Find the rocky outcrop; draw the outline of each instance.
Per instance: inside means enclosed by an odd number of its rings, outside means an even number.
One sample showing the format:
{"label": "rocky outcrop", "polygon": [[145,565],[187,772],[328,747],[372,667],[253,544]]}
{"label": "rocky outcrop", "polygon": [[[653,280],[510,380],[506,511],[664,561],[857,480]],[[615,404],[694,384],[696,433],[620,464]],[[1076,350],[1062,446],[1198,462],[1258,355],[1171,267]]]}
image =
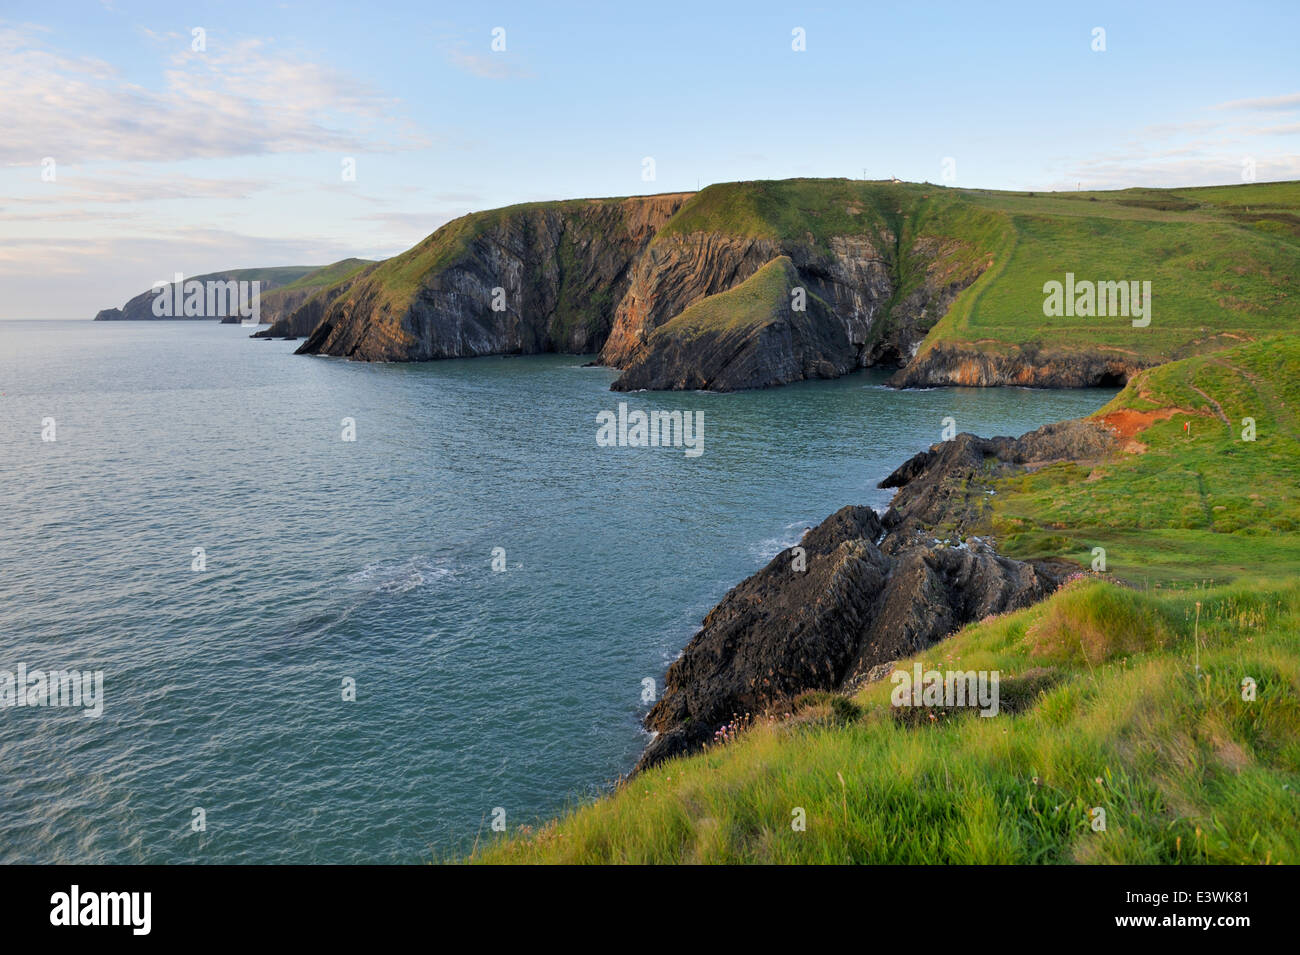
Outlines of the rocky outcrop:
{"label": "rocky outcrop", "polygon": [[[959,292],[981,275],[983,263],[972,265],[956,254],[964,247],[925,236],[903,250],[894,233],[883,227],[879,233],[834,235],[821,244],[802,239],[780,241],[729,237],[708,233],[673,236],[655,242],[639,262],[599,360],[626,372],[614,385],[615,390],[766,387],[814,377],[834,377],[875,364],[896,363],[912,353]],[[787,259],[794,269],[788,286],[803,288],[812,306],[760,338],[737,341],[734,326],[727,337],[682,335],[693,323],[680,321],[690,310],[743,286],[758,270],[779,257]],[[720,376],[719,365],[729,347],[743,348],[744,362],[754,371],[753,375]],[[731,378],[726,387],[698,382],[719,381]]]}
{"label": "rocky outcrop", "polygon": [[656,233],[688,198],[689,193],[620,199],[531,204],[468,216],[447,225],[410,251],[385,262],[326,305],[320,322],[298,353],[332,355],[364,360],[403,361],[499,354],[528,354],[552,351],[587,353],[599,349],[608,336],[616,308],[628,286],[633,263]]}
{"label": "rocky outcrop", "polygon": [[866,507],[847,506],[804,535],[799,552],[789,548],[723,597],[667,674],[664,694],[646,717],[645,726],[657,733],[638,763],[638,770],[707,745],[719,726],[736,716],[779,710],[804,690],[836,690],[857,684],[882,664],[922,651],[971,621],[1029,605],[1053,592],[1071,566],[1063,562],[1022,562],[999,556],[988,541],[972,533],[987,521],[991,481],[1016,469],[1067,458],[1080,460],[1100,456],[1114,446],[1115,436],[1095,422],[1075,421],[1047,427],[1019,438],[980,438],[966,433],[911,458],[881,484],[901,488],[883,517]]}
{"label": "rocky outcrop", "polygon": [[655,244],[637,261],[626,292],[618,304],[609,336],[602,349],[599,361],[604,365],[621,368],[629,364],[651,333],[696,301],[728,290],[747,280],[761,267],[781,254],[780,246],[772,240],[731,236],[714,233],[701,233],[685,236],[674,236]]}
{"label": "rocky outcrop", "polygon": [[[992,260],[975,246],[1001,227],[996,217],[920,187],[836,181],[730,184],[691,194],[533,204],[475,214],[449,223],[412,250],[386,262],[328,302],[311,299],[282,326],[286,332],[311,335],[298,351],[367,360],[400,361],[552,351],[600,353],[600,363],[625,371],[616,389],[750,388],[839,375],[869,365],[900,362],[911,355],[957,294],[978,278]],[[777,316],[774,298],[760,308],[732,295],[768,265],[783,258],[791,271],[787,291],[799,290],[809,307]],[[708,330],[689,310],[714,302]]]}
{"label": "rocky outcrop", "polygon": [[981,351],[972,346],[936,344],[917,356],[890,379],[889,384],[899,388],[957,386],[989,387],[1006,385],[1049,388],[1064,388],[1102,386],[1121,387],[1136,373],[1153,363],[1117,349],[1047,349],[1032,343],[997,351]]}
{"label": "rocky outcrop", "polygon": [[702,389],[721,391],[766,387],[807,379],[839,377],[857,367],[861,348],[853,342],[851,325],[842,321],[821,298],[809,294],[791,260],[783,255],[764,266],[743,283],[719,295],[698,300],[652,333],[611,387],[618,392],[645,389]]}

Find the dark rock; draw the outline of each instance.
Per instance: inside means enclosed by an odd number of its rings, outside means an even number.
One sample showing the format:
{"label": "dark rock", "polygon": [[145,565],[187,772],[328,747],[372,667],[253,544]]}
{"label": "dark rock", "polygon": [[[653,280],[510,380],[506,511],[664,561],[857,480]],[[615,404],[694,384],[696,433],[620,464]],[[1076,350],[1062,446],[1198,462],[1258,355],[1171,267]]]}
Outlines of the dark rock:
{"label": "dark rock", "polygon": [[611,387],[618,392],[645,389],[702,389],[721,391],[766,387],[800,380],[834,378],[858,368],[860,348],[851,342],[846,325],[839,321],[826,303],[814,295],[806,295],[803,310],[792,310],[791,292],[802,280],[787,256],[774,259],[742,285],[691,307],[654,332]]}
{"label": "dark rock", "polygon": [[[614,390],[701,388],[720,390],[771,386],[811,378],[833,378],[870,365],[897,363],[912,353],[959,292],[982,274],[983,262],[960,270],[952,262],[959,249],[920,238],[906,252],[909,292],[900,298],[901,258],[894,235],[886,229],[875,240],[865,235],[834,235],[824,247],[805,240],[770,240],[703,233],[671,237],[653,244],[638,261],[628,290],[619,306],[600,362],[625,370]],[[808,296],[808,311],[795,314],[784,302],[785,321],[762,328],[726,328],[702,339],[682,334],[681,321],[692,307],[746,287],[756,273],[783,259],[792,266],[787,288],[802,287]]]}
{"label": "dark rock", "polygon": [[1112,349],[1046,349],[1034,344],[1027,344],[999,352],[984,352],[968,346],[938,344],[918,355],[890,379],[889,384],[899,388],[955,386],[989,387],[1009,385],[1048,388],[1067,388],[1100,386],[1119,387],[1152,362],[1136,358],[1133,354]]}
{"label": "dark rock", "polygon": [[615,309],[628,285],[632,263],[690,194],[673,194],[622,199],[530,204],[469,216],[448,224],[411,251],[386,262],[327,304],[299,353],[324,354],[372,361],[411,361],[486,355],[531,354],[553,351],[581,354],[599,350],[608,336]]}
{"label": "dark rock", "polygon": [[883,518],[867,507],[845,507],[803,536],[807,570],[795,569],[795,549],[788,549],[723,597],[667,674],[664,694],[645,719],[646,726],[657,733],[636,766],[638,770],[703,747],[732,716],[788,710],[793,698],[805,690],[842,690],[879,677],[884,664],[922,651],[966,624],[1030,604],[1050,594],[1073,567],[1063,562],[1021,562],[997,555],[986,541],[972,538],[954,547],[937,542],[936,532],[958,541],[986,518],[991,480],[1012,470],[1066,458],[1081,460],[1103,454],[1116,440],[1105,428],[1085,420],[1048,426],[1018,438],[981,438],[967,433],[912,457],[881,484],[901,489]]}

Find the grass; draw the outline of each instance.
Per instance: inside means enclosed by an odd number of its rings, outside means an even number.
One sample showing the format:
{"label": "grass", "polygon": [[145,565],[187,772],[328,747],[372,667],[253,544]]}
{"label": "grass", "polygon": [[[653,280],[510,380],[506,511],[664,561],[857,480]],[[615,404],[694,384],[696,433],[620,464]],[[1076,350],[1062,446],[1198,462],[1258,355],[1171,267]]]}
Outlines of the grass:
{"label": "grass", "polygon": [[[1057,464],[1001,482],[994,497],[993,531],[1004,554],[1023,558],[1062,555],[1091,566],[1093,547],[1105,548],[1108,572],[1145,587],[1185,586],[1201,581],[1300,577],[1300,433],[1295,410],[1300,407],[1300,338],[1280,336],[1159,367],[1142,373],[1094,417],[1114,423],[1128,416],[1146,423],[1126,450],[1101,462]],[[1244,440],[1246,418],[1254,420],[1254,441]]]}
{"label": "grass", "polygon": [[288,292],[298,290],[323,288],[344,280],[371,263],[371,261],[357,258],[348,258],[308,272],[289,284],[280,287],[277,291]]}
{"label": "grass", "polygon": [[[656,235],[651,249],[699,233],[770,239],[828,254],[839,237],[868,237],[889,273],[894,294],[878,313],[872,334],[887,334],[895,306],[922,285],[965,287],[944,315],[927,315],[922,353],[937,346],[1000,353],[1031,345],[1052,353],[1112,352],[1138,366],[1150,366],[1258,339],[1300,323],[1300,181],[1172,190],[1134,189],[1105,192],[1024,193],[950,188],[938,185],[838,179],[793,179],[716,184],[692,195]],[[581,199],[525,204],[470,214],[446,224],[413,248],[376,266],[361,291],[370,309],[400,318],[412,307],[428,277],[465,259],[475,241],[506,220],[532,213],[568,213],[603,205],[614,218],[623,214],[623,199]],[[1150,326],[1134,329],[1129,317],[1044,317],[1044,282],[1062,281],[1067,271],[1080,280],[1151,282],[1153,303]],[[562,285],[554,308],[559,329],[596,328],[615,304],[582,283],[573,264],[577,246],[615,229],[614,219],[602,218],[590,235],[561,237],[556,263]]]}
{"label": "grass", "polygon": [[[1300,861],[1300,667],[1293,636],[1300,621],[1300,588],[1217,588],[1191,593],[1146,593],[1081,579],[1034,608],[975,624],[918,658],[927,669],[998,670],[1005,686],[1037,687],[1014,710],[988,718],[937,711],[913,722],[896,719],[888,682],[871,685],[855,697],[856,719],[814,702],[789,723],[758,723],[732,742],[646,772],[608,797],[530,832],[497,837],[480,846],[471,861],[493,863],[1270,863]],[[1246,702],[1239,687],[1247,675],[1257,682],[1257,699]],[[1094,832],[1092,810],[1105,810],[1106,830]],[[792,827],[802,810],[804,830]]]}
{"label": "grass", "polygon": [[[927,184],[798,179],[711,185],[685,205],[655,239],[656,243],[702,231],[810,243],[825,252],[836,235],[867,235],[882,252],[901,301],[926,277],[925,266],[934,248],[940,248],[954,277],[984,269],[931,330],[921,350],[941,345],[1002,352],[1030,344],[1058,351],[1115,350],[1148,366],[1264,337],[1300,320],[1300,182],[1173,190],[1141,189],[1085,193],[1020,193],[953,189]],[[1150,326],[1134,329],[1128,316],[1045,318],[1043,284],[1063,280],[1067,270],[1083,281],[1151,281],[1153,308]]]}
{"label": "grass", "polygon": [[724,292],[698,300],[652,333],[648,342],[652,343],[658,338],[675,339],[686,347],[699,337],[706,334],[759,328],[789,313],[790,291],[801,283],[789,257],[779,256],[763,266],[745,281]]}

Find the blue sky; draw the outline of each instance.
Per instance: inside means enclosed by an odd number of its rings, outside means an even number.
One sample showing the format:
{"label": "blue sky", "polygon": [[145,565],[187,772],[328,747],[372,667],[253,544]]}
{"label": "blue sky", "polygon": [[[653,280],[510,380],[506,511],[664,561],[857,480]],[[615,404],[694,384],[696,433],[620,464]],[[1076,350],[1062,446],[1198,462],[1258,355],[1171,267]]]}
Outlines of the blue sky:
{"label": "blue sky", "polygon": [[[798,176],[840,176],[942,181],[944,160],[952,159],[956,186],[1037,190],[1239,183],[1246,158],[1260,180],[1300,178],[1300,3],[841,4],[743,3],[558,4],[65,2],[3,0],[0,23],[0,318],[86,318],[175,273],[392,255],[464,212],[527,200],[688,190],[717,181]],[[806,50],[792,50],[793,29],[805,31]],[[655,180],[642,180],[644,157],[654,158]],[[356,180],[343,180],[342,162],[355,159]],[[504,29],[505,51],[490,46],[497,27]],[[195,27],[204,30],[205,49],[193,50]],[[1098,27],[1105,30],[1105,51],[1093,50]]]}

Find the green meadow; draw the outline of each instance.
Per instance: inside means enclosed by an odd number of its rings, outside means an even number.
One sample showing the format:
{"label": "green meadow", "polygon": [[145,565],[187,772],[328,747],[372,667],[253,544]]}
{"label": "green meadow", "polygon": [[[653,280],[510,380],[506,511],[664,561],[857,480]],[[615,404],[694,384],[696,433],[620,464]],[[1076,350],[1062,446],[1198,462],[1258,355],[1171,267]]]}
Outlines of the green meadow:
{"label": "green meadow", "polygon": [[1121,424],[1127,416],[1144,426],[1119,453],[1098,462],[1058,463],[1002,482],[995,496],[993,530],[1003,553],[1020,558],[1065,556],[1091,567],[1094,547],[1104,548],[1108,572],[1136,586],[1157,588],[1216,582],[1254,582],[1300,578],[1300,343],[1294,335],[1277,337],[1157,367],[1141,373],[1094,417]]}

